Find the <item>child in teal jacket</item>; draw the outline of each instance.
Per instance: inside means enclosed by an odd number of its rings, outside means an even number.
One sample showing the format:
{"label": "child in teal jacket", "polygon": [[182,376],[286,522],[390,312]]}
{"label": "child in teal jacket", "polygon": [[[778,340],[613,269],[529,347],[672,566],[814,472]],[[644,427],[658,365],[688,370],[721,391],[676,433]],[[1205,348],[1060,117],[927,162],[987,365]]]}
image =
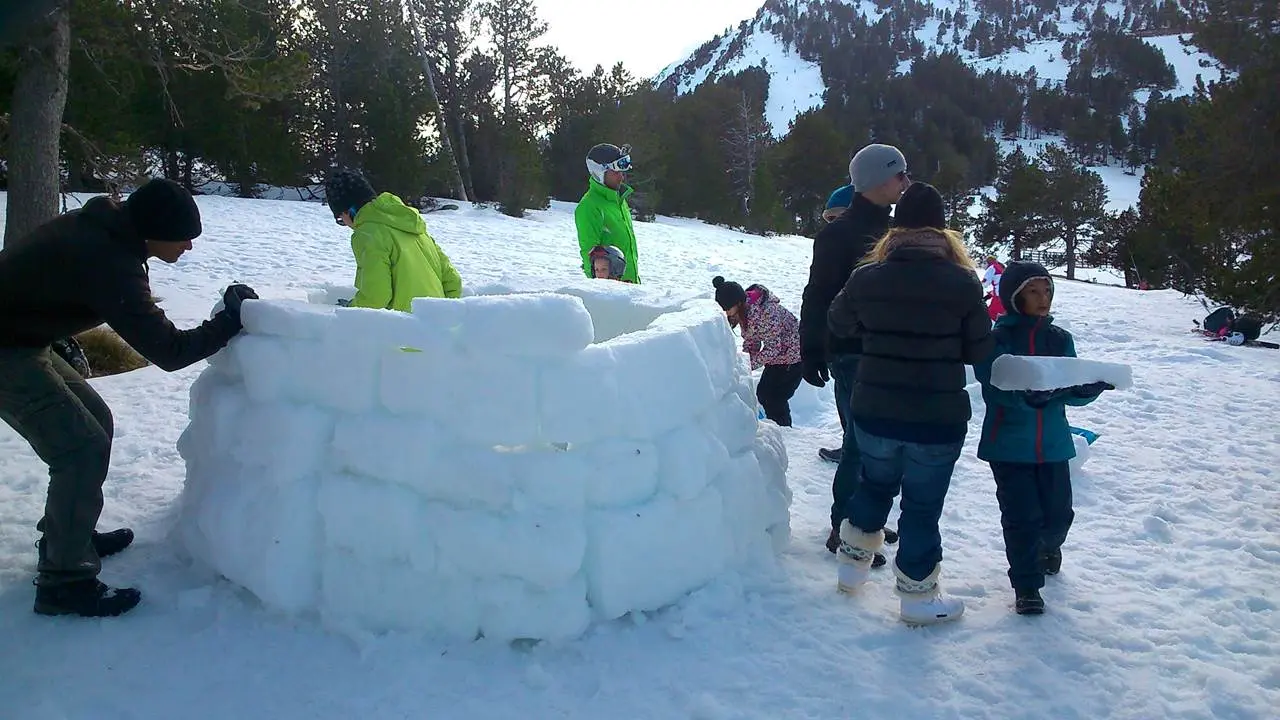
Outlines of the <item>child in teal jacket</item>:
{"label": "child in teal jacket", "polygon": [[999,355],[1076,357],[1073,338],[1069,332],[1054,325],[1050,312],[1054,286],[1048,272],[1037,263],[1013,262],[1006,267],[1000,286],[1001,301],[1008,312],[995,322],[996,351],[986,361],[975,367],[975,375],[981,383],[986,412],[977,456],[990,464],[995,479],[1009,569],[1008,573],[1016,598],[1015,610],[1020,614],[1041,614],[1045,606],[1039,592],[1046,574],[1057,574],[1061,565],[1061,549],[1074,518],[1069,462],[1076,454],[1065,411],[1066,405],[1085,406],[1112,386],[1102,383],[1048,391],[1017,392],[1000,390],[991,384],[991,367]]}

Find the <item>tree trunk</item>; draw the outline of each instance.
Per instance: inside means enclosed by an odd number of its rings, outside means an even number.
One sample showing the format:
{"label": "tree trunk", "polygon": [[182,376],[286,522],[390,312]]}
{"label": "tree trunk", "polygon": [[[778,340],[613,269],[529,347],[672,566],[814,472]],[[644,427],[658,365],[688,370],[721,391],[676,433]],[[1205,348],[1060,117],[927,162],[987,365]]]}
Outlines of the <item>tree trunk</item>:
{"label": "tree trunk", "polygon": [[70,37],[68,8],[63,4],[47,18],[31,28],[32,43],[21,48],[10,113],[8,159],[8,196],[4,244],[26,235],[59,213],[60,170],[59,165],[60,134],[67,93]]}
{"label": "tree trunk", "polygon": [[193,155],[188,151],[183,153],[182,175],[181,184],[189,191],[194,191],[193,180]]}
{"label": "tree trunk", "polygon": [[462,178],[457,157],[454,152],[450,138],[444,111],[437,93],[432,65],[422,34],[413,0],[402,0],[411,26],[425,77],[430,100],[435,108],[434,115],[441,140],[442,149],[449,162],[453,186],[454,198],[460,200],[468,200],[465,184]]}
{"label": "tree trunk", "polygon": [[467,199],[472,202],[476,202],[477,198],[472,177],[469,155],[469,148],[466,137],[465,125],[460,111],[455,111],[454,120],[458,142],[457,151],[457,158],[460,163],[460,170],[463,180]]}
{"label": "tree trunk", "polygon": [[1068,279],[1074,280],[1075,278],[1077,247],[1078,242],[1074,231],[1067,234],[1065,243],[1066,255],[1066,275]]}
{"label": "tree trunk", "polygon": [[320,12],[324,28],[331,42],[332,50],[328,66],[329,93],[334,106],[334,114],[332,127],[336,165],[340,168],[349,168],[353,166],[355,158],[354,142],[352,142],[350,114],[344,99],[342,80],[347,52],[346,37],[337,16],[337,12],[332,2],[326,2]]}

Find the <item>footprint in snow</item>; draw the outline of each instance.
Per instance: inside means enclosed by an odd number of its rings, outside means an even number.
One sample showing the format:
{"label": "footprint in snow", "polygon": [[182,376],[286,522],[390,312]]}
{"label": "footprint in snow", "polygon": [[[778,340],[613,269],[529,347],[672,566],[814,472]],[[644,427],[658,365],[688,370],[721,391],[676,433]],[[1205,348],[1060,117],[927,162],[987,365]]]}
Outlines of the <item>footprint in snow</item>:
{"label": "footprint in snow", "polygon": [[1145,518],[1143,524],[1148,537],[1159,542],[1168,543],[1172,543],[1172,530],[1170,524],[1165,520],[1159,517],[1153,515]]}

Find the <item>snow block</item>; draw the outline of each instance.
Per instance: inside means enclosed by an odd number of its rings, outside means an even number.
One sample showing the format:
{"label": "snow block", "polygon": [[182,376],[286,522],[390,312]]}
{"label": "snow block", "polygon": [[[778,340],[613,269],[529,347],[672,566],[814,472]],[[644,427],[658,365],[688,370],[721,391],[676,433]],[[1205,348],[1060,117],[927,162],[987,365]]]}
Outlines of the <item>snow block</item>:
{"label": "snow block", "polygon": [[592,342],[594,335],[592,319],[580,299],[565,295],[543,294],[523,294],[499,296],[480,296],[457,300],[418,299],[414,301],[415,314],[421,309],[427,312],[430,305],[449,303],[465,305],[465,316],[456,331],[459,345],[477,354],[499,354],[523,357],[563,357],[581,350]]}
{"label": "snow block", "polygon": [[356,633],[404,630],[460,637],[555,639],[577,637],[595,620],[673,604],[724,572],[766,565],[789,538],[789,503],[781,430],[756,420],[752,376],[717,305],[631,285],[584,280],[556,289],[524,285],[513,291],[473,293],[463,300],[417,300],[412,313],[254,300],[245,332],[192,384],[189,423],[177,446],[188,467],[178,531],[192,556],[279,610],[308,615]]}
{"label": "snow block", "polygon": [[992,366],[991,380],[995,387],[1006,391],[1053,390],[1098,382],[1107,382],[1119,389],[1128,389],[1132,387],[1132,370],[1129,365],[1067,357],[1019,356],[1006,354],[997,357]]}
{"label": "snow block", "polygon": [[273,336],[292,339],[317,340],[324,338],[334,327],[336,307],[328,307],[300,301],[274,301],[268,302],[249,300],[242,303],[241,320],[246,331],[252,335]]}
{"label": "snow block", "polygon": [[691,502],[660,499],[639,508],[594,511],[589,514],[588,593],[592,606],[601,618],[612,619],[634,610],[655,610],[701,586],[727,568],[730,550],[729,535],[719,492],[714,488],[708,488]]}
{"label": "snow block", "polygon": [[630,380],[621,373],[611,348],[608,344],[590,346],[563,363],[544,365],[539,372],[537,395],[541,403],[541,435],[543,440],[550,442],[589,443],[606,438],[629,426],[630,421],[623,411],[621,387]]}

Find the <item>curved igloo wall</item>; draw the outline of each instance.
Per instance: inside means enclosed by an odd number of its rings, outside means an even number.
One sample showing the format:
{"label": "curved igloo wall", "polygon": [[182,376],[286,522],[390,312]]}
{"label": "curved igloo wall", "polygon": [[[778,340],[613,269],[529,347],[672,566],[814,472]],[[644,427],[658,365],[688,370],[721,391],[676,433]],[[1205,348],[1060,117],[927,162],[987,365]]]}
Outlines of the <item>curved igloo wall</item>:
{"label": "curved igloo wall", "polygon": [[417,300],[412,314],[276,301],[250,301],[243,309],[246,332],[212,360],[191,389],[190,423],[178,445],[188,467],[179,532],[193,555],[274,607],[290,612],[315,612],[335,626],[364,630],[411,629],[464,637],[561,638],[579,635],[593,621],[664,606],[729,570],[769,561],[790,530],[785,448],[775,425],[757,422],[750,373],[718,306],[707,300],[677,301],[637,287],[586,281],[543,293],[492,284],[461,300]]}

